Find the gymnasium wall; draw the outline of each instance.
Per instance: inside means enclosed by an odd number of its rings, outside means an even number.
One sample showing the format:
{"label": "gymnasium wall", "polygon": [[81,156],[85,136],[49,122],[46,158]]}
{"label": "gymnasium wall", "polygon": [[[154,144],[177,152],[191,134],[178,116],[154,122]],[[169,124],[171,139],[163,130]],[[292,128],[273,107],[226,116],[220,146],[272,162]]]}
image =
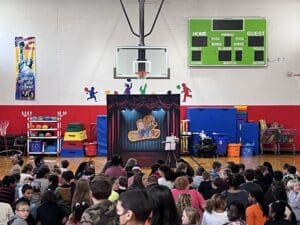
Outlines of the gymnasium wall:
{"label": "gymnasium wall", "polygon": [[[96,123],[96,115],[106,115],[106,106],[78,106],[80,105],[56,106],[43,105],[37,106],[26,106],[22,105],[6,106],[0,105],[0,118],[11,121],[7,131],[8,134],[26,134],[26,119],[22,115],[22,111],[32,111],[33,115],[56,115],[56,111],[64,111],[68,114],[62,118],[62,125],[63,131],[65,131],[67,123],[78,122],[84,123],[89,137],[90,130],[89,129],[91,123]],[[265,106],[259,105],[252,105],[247,108],[249,122],[259,121],[261,119],[265,119],[267,123],[277,122],[281,124],[286,128],[296,128],[298,131],[296,138],[296,149],[300,150],[300,120],[298,119],[300,114],[300,106],[284,105],[286,106],[272,105]],[[186,119],[186,114],[187,106],[181,106],[180,113],[181,115],[181,119]]]}
{"label": "gymnasium wall", "polygon": [[[191,0],[166,0],[153,32],[145,41],[146,45],[158,46],[167,46],[169,53],[169,65],[171,72],[171,80],[147,80],[148,88],[146,93],[166,93],[169,89],[174,93],[180,93],[178,85],[185,82],[192,91],[192,97],[182,104],[181,111],[184,112],[187,106],[250,105],[248,117],[252,121],[263,117],[268,121],[280,121],[290,128],[297,128],[300,133],[300,125],[297,119],[300,112],[300,85],[295,77],[286,74],[300,74],[300,25],[300,2],[296,0],[285,1],[277,0],[254,1],[220,0],[209,1]],[[21,110],[31,110],[35,114],[51,114],[61,109],[69,112],[64,119],[64,123],[80,120],[88,124],[95,121],[95,116],[106,112],[106,93],[118,92],[123,94],[125,80],[113,80],[113,68],[115,64],[115,46],[138,45],[138,39],[132,35],[122,11],[119,0],[53,0],[49,1],[29,0],[24,1],[12,0],[1,0],[0,8],[0,119],[9,119],[11,123],[8,131],[14,133],[25,133],[25,120],[21,115]],[[187,18],[210,17],[251,17],[253,16],[265,17],[267,20],[268,66],[259,68],[240,67],[230,68],[219,67],[205,68],[188,68],[187,63]],[[14,40],[16,36],[36,36],[36,101],[15,101],[15,57]],[[159,0],[146,0],[145,19],[146,33],[150,28],[159,4]],[[138,32],[138,0],[123,0],[134,29]],[[93,87],[98,91],[97,98],[98,102],[88,101],[83,87]],[[139,81],[134,79],[132,93],[139,93]],[[298,135],[298,149],[300,149],[300,136]]]}
{"label": "gymnasium wall", "polygon": [[[298,0],[283,1],[279,0],[252,1],[222,0],[207,1],[193,0],[166,0],[153,32],[145,41],[146,45],[152,45],[167,46],[169,50],[169,66],[171,70],[171,80],[148,80],[147,93],[166,93],[168,89],[176,93],[181,92],[175,87],[184,82],[192,91],[193,97],[182,105],[236,105],[241,104],[270,105],[297,105],[300,101],[300,91],[295,79],[287,76],[288,71],[295,73],[300,73],[300,67],[298,61],[300,54],[300,28],[299,24],[300,18],[299,10],[300,4]],[[115,46],[138,45],[139,39],[132,35],[122,11],[119,0],[54,0],[48,1],[28,0],[24,1],[12,0],[2,0],[0,4],[0,76],[1,104],[16,105],[93,105],[98,104],[105,105],[105,93],[117,91],[123,94],[124,86],[124,80],[113,80],[113,68],[115,64]],[[206,17],[252,17],[259,16],[267,18],[268,54],[269,59],[268,66],[260,68],[223,68],[188,68],[187,63],[187,24],[188,18]],[[14,97],[15,91],[15,58],[14,40],[15,36],[36,36],[36,101],[16,101]],[[150,29],[160,1],[156,0],[147,0],[145,6],[145,27],[146,32]],[[138,0],[124,0],[133,28],[138,32]],[[98,92],[97,97],[98,103],[86,100],[87,96],[83,88],[93,86]],[[134,80],[132,92],[139,93],[139,81]]]}

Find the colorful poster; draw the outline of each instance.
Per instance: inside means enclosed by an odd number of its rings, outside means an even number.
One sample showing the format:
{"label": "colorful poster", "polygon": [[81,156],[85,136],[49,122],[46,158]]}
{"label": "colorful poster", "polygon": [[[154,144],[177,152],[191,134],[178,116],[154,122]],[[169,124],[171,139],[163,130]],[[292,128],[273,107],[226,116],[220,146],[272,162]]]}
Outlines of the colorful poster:
{"label": "colorful poster", "polygon": [[158,125],[156,121],[154,116],[150,115],[145,115],[142,120],[141,118],[136,120],[136,124],[137,130],[133,130],[129,131],[128,136],[129,141],[133,142],[138,141],[150,139],[156,139],[160,137],[160,130],[156,128]]}
{"label": "colorful poster", "polygon": [[28,38],[20,37],[15,37],[15,45],[16,57],[15,61],[16,63],[16,76],[17,74],[16,81],[16,100],[35,100],[35,37],[26,37]]}

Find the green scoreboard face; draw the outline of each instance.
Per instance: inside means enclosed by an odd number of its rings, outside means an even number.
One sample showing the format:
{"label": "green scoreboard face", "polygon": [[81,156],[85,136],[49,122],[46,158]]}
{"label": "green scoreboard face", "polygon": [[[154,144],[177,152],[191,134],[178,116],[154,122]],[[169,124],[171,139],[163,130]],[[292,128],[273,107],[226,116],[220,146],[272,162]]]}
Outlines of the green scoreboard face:
{"label": "green scoreboard face", "polygon": [[266,18],[243,18],[233,19],[189,19],[188,48],[188,60],[189,66],[266,66],[267,59],[266,30]]}

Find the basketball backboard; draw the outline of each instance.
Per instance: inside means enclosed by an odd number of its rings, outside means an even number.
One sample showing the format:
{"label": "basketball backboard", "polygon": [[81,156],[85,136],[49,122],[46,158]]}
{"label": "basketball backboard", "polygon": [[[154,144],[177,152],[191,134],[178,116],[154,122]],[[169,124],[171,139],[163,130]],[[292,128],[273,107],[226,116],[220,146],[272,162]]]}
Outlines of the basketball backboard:
{"label": "basketball backboard", "polygon": [[114,78],[117,79],[138,78],[137,74],[139,71],[143,71],[147,73],[146,79],[170,79],[170,70],[168,67],[168,62],[167,47],[159,47],[137,46],[124,46],[122,47],[116,47],[116,60],[114,70]]}

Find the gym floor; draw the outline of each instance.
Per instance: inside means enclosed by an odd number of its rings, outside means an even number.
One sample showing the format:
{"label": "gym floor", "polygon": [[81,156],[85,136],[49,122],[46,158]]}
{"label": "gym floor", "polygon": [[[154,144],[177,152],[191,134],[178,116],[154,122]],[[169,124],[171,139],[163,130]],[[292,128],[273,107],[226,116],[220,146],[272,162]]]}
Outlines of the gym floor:
{"label": "gym floor", "polygon": [[[200,165],[206,169],[210,169],[213,162],[218,161],[224,164],[228,161],[232,161],[236,163],[244,163],[247,168],[254,168],[259,165],[266,161],[270,162],[272,165],[274,170],[282,170],[283,163],[288,163],[296,166],[298,171],[300,168],[300,156],[288,154],[280,155],[278,156],[269,154],[267,155],[262,155],[251,157],[229,157],[207,158],[203,158],[186,156],[181,157],[190,163],[192,167],[197,167],[195,166]],[[64,158],[53,156],[51,157],[45,157],[45,164],[49,165],[50,169],[55,165],[60,165],[60,162],[65,159],[69,160],[70,164],[69,168],[75,172],[79,164],[84,161],[94,160],[96,167],[96,173],[99,173],[102,169],[106,161],[106,157],[91,157],[69,158]],[[11,160],[6,156],[0,156],[0,178],[8,174],[10,169],[12,166]],[[24,157],[24,164],[29,163],[35,164],[33,161],[34,157],[32,156],[28,157]],[[150,168],[143,167],[143,171],[147,174],[150,172]],[[137,162],[141,165],[143,165],[143,162]]]}

